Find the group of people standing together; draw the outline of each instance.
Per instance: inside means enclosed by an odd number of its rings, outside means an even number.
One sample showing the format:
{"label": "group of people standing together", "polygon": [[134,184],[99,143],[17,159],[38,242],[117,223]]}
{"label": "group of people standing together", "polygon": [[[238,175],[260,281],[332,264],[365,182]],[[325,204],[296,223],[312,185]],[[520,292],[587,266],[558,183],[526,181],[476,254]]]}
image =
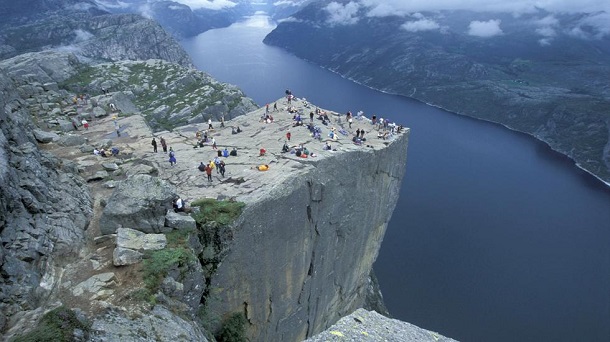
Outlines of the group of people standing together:
{"label": "group of people standing together", "polygon": [[[172,147],[169,147],[169,158],[170,166],[176,165],[177,161],[175,155],[175,153]],[[164,153],[168,153],[168,147],[165,139],[161,136],[160,138],[160,142],[163,152]],[[158,145],[155,137],[153,137],[151,144],[153,147],[153,152],[156,153],[158,152]]]}
{"label": "group of people standing together", "polygon": [[204,172],[206,173],[208,182],[212,182],[212,172],[215,168],[217,174],[219,174],[223,177],[224,177],[226,170],[226,166],[225,162],[218,157],[214,158],[214,160],[210,160],[206,165],[202,161],[198,167],[199,171]]}

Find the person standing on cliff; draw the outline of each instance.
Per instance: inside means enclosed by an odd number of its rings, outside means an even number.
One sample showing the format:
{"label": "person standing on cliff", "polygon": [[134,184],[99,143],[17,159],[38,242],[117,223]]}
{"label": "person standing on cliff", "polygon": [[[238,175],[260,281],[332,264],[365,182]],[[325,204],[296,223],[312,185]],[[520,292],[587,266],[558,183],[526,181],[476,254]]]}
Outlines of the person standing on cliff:
{"label": "person standing on cliff", "polygon": [[165,140],[161,135],[160,140],[160,142],[164,153],[167,153],[167,145]]}
{"label": "person standing on cliff", "polygon": [[153,137],[151,144],[153,147],[153,152],[156,153],[157,153],[157,143],[155,138]]}
{"label": "person standing on cliff", "polygon": [[212,137],[212,147],[215,151],[217,148],[217,146],[216,141],[214,137]]}
{"label": "person standing on cliff", "polygon": [[219,165],[221,161],[220,157],[216,156],[213,161],[213,162],[216,167],[216,173],[218,174],[220,172],[219,167]]}
{"label": "person standing on cliff", "polygon": [[226,169],[225,168],[225,162],[221,160],[217,165],[218,165],[217,167],[222,177],[224,178]]}
{"label": "person standing on cliff", "polygon": [[78,126],[76,118],[72,118],[71,121],[72,125],[74,129],[75,130],[77,131],[78,130]]}
{"label": "person standing on cliff", "polygon": [[211,117],[208,121],[208,129],[212,130],[213,128],[212,124],[212,120]]}
{"label": "person standing on cliff", "polygon": [[172,166],[176,164],[177,162],[175,155],[175,153],[172,148],[171,146],[169,149],[169,158],[170,166]]}
{"label": "person standing on cliff", "polygon": [[278,111],[277,104],[277,102],[274,102],[273,109],[274,112]]}
{"label": "person standing on cliff", "polygon": [[225,123],[224,116],[225,115],[221,116],[220,123],[220,127],[223,128],[225,127]]}
{"label": "person standing on cliff", "polygon": [[212,168],[209,164],[207,165],[206,166],[205,171],[207,176],[208,182],[212,182]]}

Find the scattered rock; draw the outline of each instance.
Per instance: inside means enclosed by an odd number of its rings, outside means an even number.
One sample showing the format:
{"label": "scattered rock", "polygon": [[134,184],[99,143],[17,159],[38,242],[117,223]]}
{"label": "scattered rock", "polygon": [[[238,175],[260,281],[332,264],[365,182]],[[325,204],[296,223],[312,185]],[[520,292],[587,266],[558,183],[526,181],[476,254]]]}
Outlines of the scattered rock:
{"label": "scattered rock", "polygon": [[165,248],[167,241],[165,234],[147,234],[137,230],[128,228],[119,228],[117,231],[117,248],[126,248],[139,251],[152,250],[159,250]]}
{"label": "scattered rock", "polygon": [[107,273],[104,273],[95,275],[84,281],[80,283],[73,288],[72,292],[74,296],[80,296],[86,293],[90,293],[94,294],[103,289],[112,286],[116,285],[115,281],[115,275],[112,271]]}
{"label": "scattered rock", "polygon": [[103,170],[99,171],[98,171],[94,174],[86,178],[87,183],[88,182],[91,182],[98,181],[106,179],[109,175],[107,171]]}
{"label": "scattered rock", "polygon": [[59,137],[56,133],[48,132],[44,131],[37,129],[33,131],[35,137],[38,142],[41,143],[46,144],[59,139]]}
{"label": "scattered rock", "polygon": [[206,342],[208,341],[203,330],[196,325],[181,318],[164,307],[160,305],[156,305],[151,312],[147,311],[143,312],[135,312],[132,310],[126,312],[117,308],[110,308],[103,316],[95,318],[92,323],[90,341],[98,342],[125,341],[129,335],[131,341],[162,341],[185,342],[195,341]]}
{"label": "scattered rock", "polygon": [[119,169],[119,166],[115,163],[102,163],[102,167],[107,171],[115,171]]}
{"label": "scattered rock", "polygon": [[58,141],[58,144],[62,146],[78,146],[86,143],[86,139],[83,136],[79,135],[70,134],[66,134],[66,135],[61,136]]}
{"label": "scattered rock", "polygon": [[130,265],[138,263],[142,260],[143,255],[142,253],[132,249],[119,247],[116,247],[113,252],[113,264],[116,266],[121,266]]}
{"label": "scattered rock", "polygon": [[94,243],[97,245],[102,244],[108,241],[116,241],[117,235],[115,234],[107,234],[109,235],[105,235],[99,236],[94,238]]}

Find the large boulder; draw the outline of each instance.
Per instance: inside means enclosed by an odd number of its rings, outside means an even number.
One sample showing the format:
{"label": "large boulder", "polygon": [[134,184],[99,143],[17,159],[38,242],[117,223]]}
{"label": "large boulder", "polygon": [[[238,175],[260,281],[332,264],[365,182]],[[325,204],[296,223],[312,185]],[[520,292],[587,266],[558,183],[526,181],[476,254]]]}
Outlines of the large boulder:
{"label": "large boulder", "polygon": [[165,226],[174,229],[181,230],[185,230],[196,229],[196,221],[190,216],[186,214],[180,213],[176,213],[170,209],[166,215]]}
{"label": "large boulder", "polygon": [[42,130],[36,129],[33,131],[35,139],[40,143],[46,144],[59,139],[58,135],[52,132],[47,132]]}
{"label": "large boulder", "polygon": [[86,143],[86,140],[84,136],[71,134],[67,134],[65,135],[64,135],[59,139],[58,144],[62,146],[78,146]]}
{"label": "large boulder", "polygon": [[143,257],[143,253],[137,251],[129,248],[116,247],[113,252],[113,265],[118,266],[122,266],[135,264],[140,262]]}
{"label": "large boulder", "polygon": [[306,340],[306,342],[339,341],[407,341],[430,342],[455,342],[455,340],[446,337],[432,331],[426,330],[406,322],[388,318],[376,312],[359,309],[351,314],[341,319],[335,324],[325,331]]}
{"label": "large boulder", "polygon": [[117,231],[117,247],[126,248],[139,251],[152,250],[159,250],[165,248],[167,241],[165,234],[146,234],[140,231],[128,228],[119,228]]}
{"label": "large boulder", "polygon": [[134,175],[119,184],[110,197],[100,219],[100,230],[102,235],[115,233],[119,227],[129,227],[147,233],[156,233],[161,232],[164,226],[166,211],[172,207],[172,201],[175,191],[172,185],[158,178],[147,175]]}
{"label": "large boulder", "polygon": [[191,321],[182,319],[179,315],[174,313],[162,306],[156,305],[151,311],[138,312],[136,308],[128,312],[119,308],[109,307],[106,313],[93,319],[89,341],[96,342],[125,341],[166,341],[183,342],[194,341],[207,342],[206,334],[199,326]]}

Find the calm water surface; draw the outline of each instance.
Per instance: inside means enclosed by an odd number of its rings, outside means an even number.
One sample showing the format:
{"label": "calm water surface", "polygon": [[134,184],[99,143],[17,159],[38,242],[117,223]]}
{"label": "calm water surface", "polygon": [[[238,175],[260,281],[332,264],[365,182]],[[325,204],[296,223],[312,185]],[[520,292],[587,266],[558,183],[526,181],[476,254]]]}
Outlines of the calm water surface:
{"label": "calm water surface", "polygon": [[279,49],[262,44],[263,37],[274,27],[261,15],[227,28],[209,31],[182,43],[197,66],[222,81],[236,84],[260,105],[276,100],[288,89],[322,107],[341,112],[362,110],[369,115],[376,114],[404,124],[412,129],[408,155],[407,171],[400,197],[375,266],[387,306],[395,317],[464,341],[610,341],[610,191],[601,183],[575,167],[572,162],[531,138],[496,125],[458,116],[402,97],[385,94],[363,87],[297,58]]}

